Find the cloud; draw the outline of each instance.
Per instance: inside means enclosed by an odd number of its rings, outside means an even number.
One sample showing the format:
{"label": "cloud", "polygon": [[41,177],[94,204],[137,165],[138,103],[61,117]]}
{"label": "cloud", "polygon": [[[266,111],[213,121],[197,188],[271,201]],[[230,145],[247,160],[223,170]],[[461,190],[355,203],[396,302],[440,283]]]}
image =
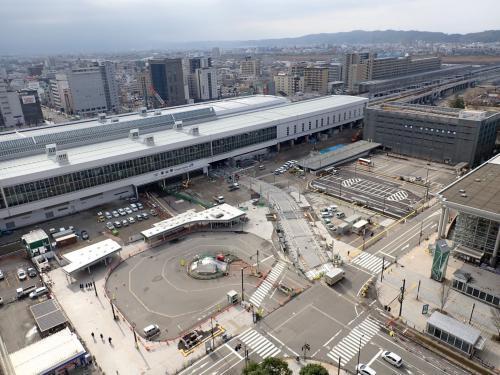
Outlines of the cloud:
{"label": "cloud", "polygon": [[350,31],[356,29],[374,30],[379,29],[419,30],[451,32],[470,32],[500,28],[500,2],[496,0],[478,0],[474,2],[474,17],[470,16],[470,3],[463,0],[285,0],[58,0],[33,1],[2,0],[1,9],[3,16],[0,26],[0,54],[13,53],[53,53],[71,51],[92,51],[161,48],[170,43],[206,40],[240,40],[295,36],[324,32]]}

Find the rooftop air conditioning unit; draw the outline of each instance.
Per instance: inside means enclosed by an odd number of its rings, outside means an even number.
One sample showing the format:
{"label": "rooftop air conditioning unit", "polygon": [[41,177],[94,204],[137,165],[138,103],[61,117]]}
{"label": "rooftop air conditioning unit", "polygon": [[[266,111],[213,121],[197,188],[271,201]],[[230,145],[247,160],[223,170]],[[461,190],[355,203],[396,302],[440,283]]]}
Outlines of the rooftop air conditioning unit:
{"label": "rooftop air conditioning unit", "polygon": [[156,110],[154,113],[155,116],[158,116],[162,114],[161,110]]}
{"label": "rooftop air conditioning unit", "polygon": [[104,113],[99,113],[98,116],[98,121],[101,123],[105,123],[106,121],[106,114]]}
{"label": "rooftop air conditioning unit", "polygon": [[141,107],[139,110],[139,114],[144,117],[148,116],[147,115],[147,108],[145,107]]}
{"label": "rooftop air conditioning unit", "polygon": [[137,140],[139,137],[139,129],[131,129],[129,132],[129,138],[133,140]]}
{"label": "rooftop air conditioning unit", "polygon": [[112,124],[113,123],[119,122],[119,118],[117,117],[113,117],[111,120]]}
{"label": "rooftop air conditioning unit", "polygon": [[60,152],[56,152],[56,161],[60,164],[66,164],[69,162],[69,158],[67,152],[68,151],[58,151]]}
{"label": "rooftop air conditioning unit", "polygon": [[178,130],[182,130],[183,126],[183,122],[181,121],[175,121],[174,128],[174,129]]}
{"label": "rooftop air conditioning unit", "polygon": [[49,157],[55,157],[56,155],[57,149],[57,145],[55,144],[49,144],[45,146],[46,154]]}
{"label": "rooftop air conditioning unit", "polygon": [[154,146],[154,136],[148,136],[144,138],[143,143],[147,145],[148,146]]}
{"label": "rooftop air conditioning unit", "polygon": [[190,131],[189,131],[191,135],[198,136],[199,134],[199,127],[197,126],[193,126],[195,127],[191,127]]}

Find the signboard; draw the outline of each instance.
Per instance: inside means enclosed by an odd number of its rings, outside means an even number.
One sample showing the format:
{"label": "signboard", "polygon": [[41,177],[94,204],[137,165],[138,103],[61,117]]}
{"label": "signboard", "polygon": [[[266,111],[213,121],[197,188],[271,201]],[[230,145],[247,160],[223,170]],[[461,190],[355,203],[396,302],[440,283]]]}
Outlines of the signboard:
{"label": "signboard", "polygon": [[27,104],[34,104],[36,103],[36,99],[34,95],[24,95],[26,96],[21,96],[22,103],[26,105]]}
{"label": "signboard", "polygon": [[422,307],[422,314],[425,315],[428,313],[429,308],[429,304],[424,304]]}

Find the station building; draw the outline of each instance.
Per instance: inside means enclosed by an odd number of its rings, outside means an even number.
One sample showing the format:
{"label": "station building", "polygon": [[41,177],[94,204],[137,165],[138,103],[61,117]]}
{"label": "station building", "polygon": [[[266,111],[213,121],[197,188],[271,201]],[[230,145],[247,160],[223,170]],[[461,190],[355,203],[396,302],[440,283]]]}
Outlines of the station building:
{"label": "station building", "polygon": [[188,173],[200,171],[208,174],[211,164],[272,148],[279,150],[281,142],[292,143],[319,133],[333,134],[336,129],[359,124],[363,119],[368,99],[359,97],[345,96],[329,96],[290,104],[286,99],[271,96],[253,96],[152,111],[143,109],[136,113],[111,117],[99,115],[98,119],[0,134],[0,228],[11,229],[74,213],[118,199],[137,195],[138,187],[171,179]]}
{"label": "station building", "polygon": [[[438,229],[439,238],[448,238],[452,240],[454,245],[453,252],[458,256],[468,261],[476,263],[488,263],[493,267],[497,265],[500,243],[500,155],[497,155],[440,191],[437,196],[442,208]],[[447,233],[447,228],[452,210],[458,214]]]}

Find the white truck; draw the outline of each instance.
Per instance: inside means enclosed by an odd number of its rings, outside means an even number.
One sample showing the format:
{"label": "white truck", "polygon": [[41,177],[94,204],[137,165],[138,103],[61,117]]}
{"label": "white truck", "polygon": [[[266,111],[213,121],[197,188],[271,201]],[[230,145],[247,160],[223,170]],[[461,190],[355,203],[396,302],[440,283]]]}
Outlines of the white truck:
{"label": "white truck", "polygon": [[333,268],[335,269],[329,271],[324,275],[326,283],[330,286],[332,286],[342,279],[343,279],[345,275],[345,271],[341,268]]}

